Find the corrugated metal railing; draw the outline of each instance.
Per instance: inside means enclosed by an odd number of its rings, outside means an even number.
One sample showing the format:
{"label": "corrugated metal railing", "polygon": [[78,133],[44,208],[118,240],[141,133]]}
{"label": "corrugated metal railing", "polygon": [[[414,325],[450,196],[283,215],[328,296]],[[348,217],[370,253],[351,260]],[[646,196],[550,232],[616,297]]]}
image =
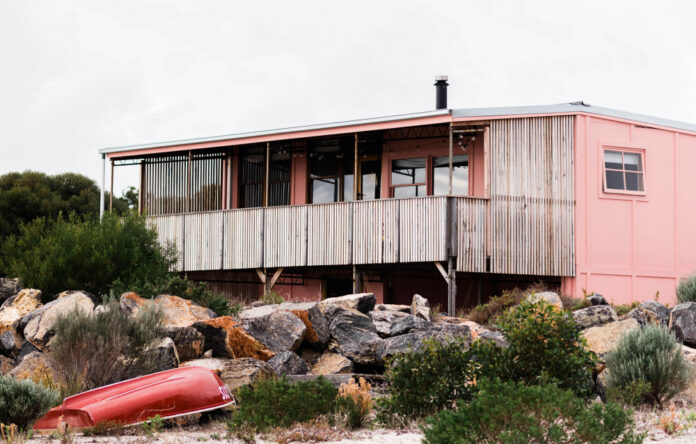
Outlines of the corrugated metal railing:
{"label": "corrugated metal railing", "polygon": [[408,199],[389,199],[369,201],[231,210],[148,217],[149,223],[158,229],[160,243],[172,242],[179,253],[178,271],[186,271],[340,265],[446,261],[449,253],[453,255],[458,249],[460,253],[456,266],[459,271],[485,271],[485,219],[486,199],[455,197],[425,197]]}

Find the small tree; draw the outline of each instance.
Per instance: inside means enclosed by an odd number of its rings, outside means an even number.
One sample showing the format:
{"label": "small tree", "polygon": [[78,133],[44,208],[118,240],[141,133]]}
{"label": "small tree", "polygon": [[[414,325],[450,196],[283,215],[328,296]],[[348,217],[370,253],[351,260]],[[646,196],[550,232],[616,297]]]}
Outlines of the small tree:
{"label": "small tree", "polygon": [[618,343],[616,349],[607,355],[607,388],[612,391],[626,392],[637,386],[647,387],[642,394],[644,401],[661,406],[664,402],[686,388],[694,375],[683,357],[680,345],[672,334],[663,326],[650,324],[641,329],[635,329],[627,333]]}
{"label": "small tree", "polygon": [[20,429],[25,430],[37,419],[50,408],[59,402],[59,395],[53,391],[27,380],[18,380],[13,378],[0,375],[0,425],[16,424]]}

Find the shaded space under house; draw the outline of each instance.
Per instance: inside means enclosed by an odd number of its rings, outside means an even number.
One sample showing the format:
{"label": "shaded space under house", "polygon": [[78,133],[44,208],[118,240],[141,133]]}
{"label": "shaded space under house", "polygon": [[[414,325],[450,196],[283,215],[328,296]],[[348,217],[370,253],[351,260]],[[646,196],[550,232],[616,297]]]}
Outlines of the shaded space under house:
{"label": "shaded space under house", "polygon": [[690,227],[696,213],[693,170],[696,165],[696,126],[579,103],[557,105],[475,109],[449,109],[446,105],[446,77],[436,80],[438,110],[419,113],[162,143],[101,149],[102,158],[114,167],[137,164],[140,169],[140,211],[148,215],[162,242],[172,242],[178,250],[177,270],[232,297],[255,299],[270,288],[293,300],[313,300],[361,291],[374,292],[380,302],[409,303],[415,292],[453,313],[459,307],[474,305],[507,288],[545,282],[574,297],[595,290],[617,304],[660,297],[663,302],[673,301],[678,280],[696,268],[696,231]]}

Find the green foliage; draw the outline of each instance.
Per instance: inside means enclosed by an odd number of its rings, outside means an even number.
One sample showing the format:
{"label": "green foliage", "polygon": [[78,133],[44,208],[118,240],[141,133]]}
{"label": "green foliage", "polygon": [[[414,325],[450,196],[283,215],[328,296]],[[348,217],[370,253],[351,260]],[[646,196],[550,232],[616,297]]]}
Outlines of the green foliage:
{"label": "green foliage", "polygon": [[180,276],[173,273],[159,279],[154,278],[150,281],[128,285],[126,285],[117,279],[112,287],[112,293],[117,295],[127,291],[135,291],[140,297],[151,298],[158,295],[165,294],[173,295],[188,299],[200,305],[205,306],[214,311],[219,316],[238,315],[243,307],[240,303],[231,304],[223,295],[208,290],[205,283],[197,283]]}
{"label": "green foliage", "polygon": [[627,314],[632,310],[638,307],[640,303],[636,301],[629,304],[611,304],[618,316],[623,316]]}
{"label": "green foliage", "polygon": [[47,297],[68,289],[81,289],[97,295],[107,295],[112,285],[117,279],[125,286],[138,286],[147,282],[164,280],[169,274],[169,269],[175,260],[174,252],[158,244],[156,231],[146,225],[145,218],[131,213],[122,218],[106,213],[102,221],[83,220],[73,214],[67,219],[59,216],[57,220],[37,219],[23,227],[20,236],[11,236],[5,244],[2,251],[5,268],[9,274],[19,277],[25,287],[40,288]]}
{"label": "green foliage", "polygon": [[690,302],[696,302],[696,274],[693,274],[681,280],[676,290],[677,294],[677,298],[679,303]]}
{"label": "green foliage", "polygon": [[260,300],[263,303],[267,305],[278,304],[284,303],[285,301],[281,294],[272,290],[264,292]]}
{"label": "green foliage", "polygon": [[160,325],[162,314],[154,307],[148,307],[140,310],[134,317],[121,310],[117,301],[110,301],[101,312],[87,313],[76,308],[66,313],[58,315],[54,324],[55,336],[52,340],[48,354],[52,364],[70,395],[79,392],[155,371],[159,366],[157,353],[145,353],[146,347],[165,336]]}
{"label": "green foliage", "polygon": [[152,438],[162,429],[163,425],[163,420],[159,415],[155,415],[155,416],[142,423],[141,426],[143,432],[147,437]]}
{"label": "green foliage", "polygon": [[337,414],[341,416],[344,425],[349,429],[353,429],[361,427],[365,423],[368,411],[364,410],[358,401],[350,397],[342,397],[340,396],[336,398],[336,408]]}
{"label": "green foliage", "polygon": [[263,378],[251,385],[243,386],[239,391],[236,396],[240,406],[233,419],[234,429],[242,430],[246,427],[252,427],[262,431],[270,427],[286,427],[299,422],[304,422],[325,414],[331,413],[334,408],[337,391],[329,382],[322,378],[312,381],[303,381],[292,385],[283,377],[279,379],[273,378]]}
{"label": "green foliage", "polygon": [[657,325],[648,325],[643,328],[630,331],[618,343],[616,349],[607,355],[607,367],[608,373],[607,388],[623,391],[638,383],[649,384],[649,389],[642,398],[648,403],[660,405],[687,387],[693,376],[688,364],[684,359],[681,351],[681,347],[674,336],[665,327]]}
{"label": "green foliage", "polygon": [[516,289],[509,291],[504,291],[502,295],[493,297],[485,304],[479,305],[473,308],[466,316],[469,320],[483,325],[487,325],[493,323],[499,315],[509,308],[519,304],[519,303],[523,301],[527,293],[523,292],[518,289]]}
{"label": "green foliage", "polygon": [[506,381],[519,381],[529,384],[537,384],[543,381],[556,380],[562,389],[569,389],[582,396],[589,396],[592,391],[592,371],[596,364],[596,355],[586,348],[586,342],[569,313],[560,310],[544,302],[525,302],[509,310],[498,318],[498,324],[509,343],[508,348],[499,348],[491,342],[475,341],[470,352],[476,356],[481,366],[481,374],[486,377],[497,378]]}
{"label": "green foliage", "polygon": [[583,400],[577,397],[571,391],[559,389],[556,385],[527,386],[521,383],[482,380],[478,391],[469,403],[459,403],[457,411],[446,410],[428,419],[424,432],[424,442],[428,444],[479,443],[603,443],[641,443],[644,436],[634,434],[631,430],[633,424],[632,412],[612,403],[605,405],[596,402],[588,408]]}
{"label": "green foliage", "polygon": [[59,395],[52,391],[34,383],[28,380],[18,380],[0,375],[0,424],[16,424],[20,429],[25,430],[37,419],[53,406],[59,403]]}
{"label": "green foliage", "polygon": [[428,340],[420,349],[396,356],[387,363],[385,375],[390,384],[389,395],[377,400],[378,421],[389,424],[395,417],[419,418],[453,406],[457,400],[469,398],[474,387],[477,365],[471,361],[466,344],[461,340],[442,341]]}
{"label": "green foliage", "polygon": [[607,392],[606,397],[609,401],[618,402],[631,406],[638,406],[644,403],[645,396],[651,391],[651,385],[643,381],[633,381],[622,387],[615,387],[607,388]]}

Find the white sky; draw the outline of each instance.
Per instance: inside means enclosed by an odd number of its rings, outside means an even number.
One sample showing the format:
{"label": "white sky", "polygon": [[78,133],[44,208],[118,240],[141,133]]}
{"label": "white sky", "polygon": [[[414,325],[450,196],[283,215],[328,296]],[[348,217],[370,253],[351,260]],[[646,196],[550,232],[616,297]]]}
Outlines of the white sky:
{"label": "white sky", "polygon": [[[252,2],[185,0],[138,1],[0,0],[0,174],[31,169],[52,174],[69,171],[80,172],[100,182],[101,168],[98,148],[420,111],[434,108],[434,74],[450,75],[449,106],[454,108],[546,104],[583,100],[592,104],[696,123],[696,1],[465,1],[443,2],[409,1],[304,1]],[[137,177],[125,169],[116,169],[116,194]]]}

